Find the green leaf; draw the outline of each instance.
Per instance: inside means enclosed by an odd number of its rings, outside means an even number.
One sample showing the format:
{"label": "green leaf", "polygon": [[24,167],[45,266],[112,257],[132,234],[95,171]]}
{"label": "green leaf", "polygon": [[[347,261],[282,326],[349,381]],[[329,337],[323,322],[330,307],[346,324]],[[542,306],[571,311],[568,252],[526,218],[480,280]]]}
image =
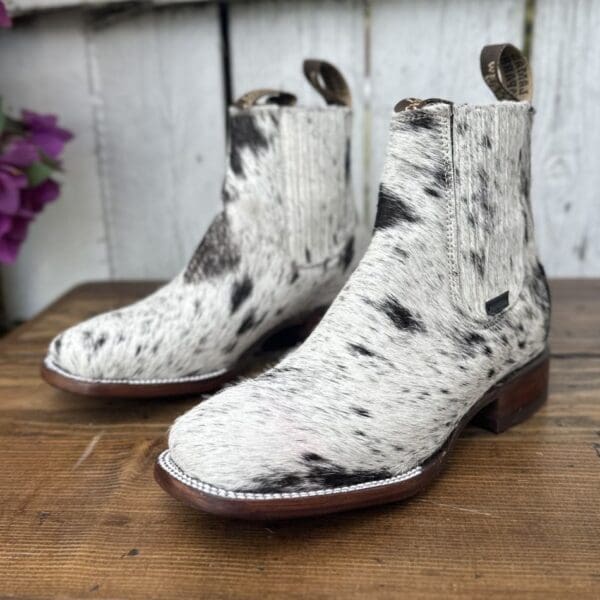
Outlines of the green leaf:
{"label": "green leaf", "polygon": [[55,171],[61,171],[61,162],[48,155],[41,150],[38,149],[38,154],[40,157],[42,162],[52,170]]}
{"label": "green leaf", "polygon": [[4,117],[4,133],[19,135],[21,135],[26,131],[20,121],[16,120],[5,114]]}
{"label": "green leaf", "polygon": [[47,165],[40,161],[36,161],[27,168],[25,172],[28,182],[31,187],[34,187],[40,184],[50,177],[52,173],[52,169]]}

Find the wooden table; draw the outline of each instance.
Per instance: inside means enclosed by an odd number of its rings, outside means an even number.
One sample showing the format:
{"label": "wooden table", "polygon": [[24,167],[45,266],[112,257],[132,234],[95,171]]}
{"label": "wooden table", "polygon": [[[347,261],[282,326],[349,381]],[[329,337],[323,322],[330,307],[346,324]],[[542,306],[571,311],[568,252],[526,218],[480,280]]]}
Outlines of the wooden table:
{"label": "wooden table", "polygon": [[529,421],[500,436],[470,428],[459,443],[445,474],[425,493],[405,503],[316,519],[270,524],[236,522],[198,513],[167,496],[153,481],[152,470],[157,453],[165,446],[165,433],[172,420],[195,403],[193,399],[140,401],[88,399],[53,390],[38,378],[38,368],[48,342],[58,331],[88,316],[133,301],[155,287],[152,283],[89,284],[76,288],[35,319],[0,340],[0,598],[139,598],[402,597],[572,598],[600,598],[600,281],[554,281],[551,392],[548,404]]}

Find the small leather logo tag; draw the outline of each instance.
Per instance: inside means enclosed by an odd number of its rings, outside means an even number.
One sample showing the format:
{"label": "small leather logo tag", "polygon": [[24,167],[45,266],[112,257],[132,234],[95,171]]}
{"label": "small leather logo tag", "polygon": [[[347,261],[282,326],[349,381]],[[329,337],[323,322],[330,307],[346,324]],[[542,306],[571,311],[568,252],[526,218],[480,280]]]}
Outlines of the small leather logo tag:
{"label": "small leather logo tag", "polygon": [[495,315],[499,313],[506,308],[509,304],[509,291],[505,291],[505,292],[490,300],[486,302],[485,306],[487,314],[491,316]]}

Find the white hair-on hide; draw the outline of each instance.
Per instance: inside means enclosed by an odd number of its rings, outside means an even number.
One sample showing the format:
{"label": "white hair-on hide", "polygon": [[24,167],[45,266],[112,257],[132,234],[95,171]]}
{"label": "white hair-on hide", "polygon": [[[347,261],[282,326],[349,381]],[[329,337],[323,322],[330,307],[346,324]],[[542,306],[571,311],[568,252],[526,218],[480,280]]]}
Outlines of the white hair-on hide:
{"label": "white hair-on hide", "polygon": [[[170,430],[170,458],[188,476],[222,490],[263,494],[312,491],[387,479],[413,470],[439,449],[460,420],[491,386],[544,351],[548,334],[550,301],[545,275],[536,255],[529,199],[529,161],[531,106],[524,102],[506,102],[485,106],[459,106],[441,102],[393,115],[386,163],[382,177],[374,236],[366,254],[315,331],[302,346],[268,372],[221,392],[179,418]],[[502,303],[494,302],[491,315],[488,303],[500,294]]]}
{"label": "white hair-on hide", "polygon": [[201,380],[231,369],[248,349],[280,325],[301,318],[330,304],[349,276],[360,254],[355,245],[356,216],[350,189],[350,148],[351,110],[345,107],[306,108],[263,105],[241,110],[232,107],[229,158],[223,190],[224,209],[213,222],[184,271],[152,295],[128,307],[97,316],[63,332],[51,342],[45,365],[78,380],[95,382],[143,383],[148,384]]}

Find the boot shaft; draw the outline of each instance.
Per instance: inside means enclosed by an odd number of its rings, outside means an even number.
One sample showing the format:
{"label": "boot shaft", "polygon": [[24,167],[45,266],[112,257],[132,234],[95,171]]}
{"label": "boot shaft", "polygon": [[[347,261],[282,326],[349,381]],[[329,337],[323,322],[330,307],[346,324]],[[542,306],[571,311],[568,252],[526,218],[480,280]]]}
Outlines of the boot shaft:
{"label": "boot shaft", "polygon": [[528,101],[507,101],[483,106],[454,104],[438,99],[423,101],[409,99],[398,104],[391,124],[387,158],[383,173],[375,231],[397,230],[410,249],[409,266],[414,275],[421,273],[470,317],[478,321],[490,319],[506,310],[518,300],[526,279],[537,266],[529,195],[531,127],[533,109]]}
{"label": "boot shaft", "polygon": [[479,318],[493,317],[517,299],[524,282],[526,268],[535,254],[529,192],[532,107],[526,102],[506,102],[489,106],[453,106],[453,139],[452,150],[454,193],[455,262],[454,269],[461,300],[469,312]]}
{"label": "boot shaft", "polygon": [[268,228],[288,246],[291,256],[300,265],[307,263],[319,263],[335,254],[355,225],[355,211],[350,182],[350,143],[352,115],[350,108],[338,106],[313,108],[264,105],[242,110],[231,108],[231,134],[228,165],[222,196],[228,210],[243,211],[263,232]]}
{"label": "boot shaft", "polygon": [[[311,84],[328,103],[326,107],[312,108],[295,106],[296,99],[292,94],[270,90],[256,90],[241,97],[230,110],[230,141],[228,151],[228,163],[223,190],[223,199],[232,221],[241,220],[246,230],[256,228],[262,235],[287,248],[292,260],[298,265],[317,265],[336,255],[352,234],[356,225],[356,213],[351,191],[350,159],[352,118],[350,94],[343,76],[331,65],[322,61],[309,60],[304,63],[305,74]],[[266,103],[258,103],[266,97]]]}

